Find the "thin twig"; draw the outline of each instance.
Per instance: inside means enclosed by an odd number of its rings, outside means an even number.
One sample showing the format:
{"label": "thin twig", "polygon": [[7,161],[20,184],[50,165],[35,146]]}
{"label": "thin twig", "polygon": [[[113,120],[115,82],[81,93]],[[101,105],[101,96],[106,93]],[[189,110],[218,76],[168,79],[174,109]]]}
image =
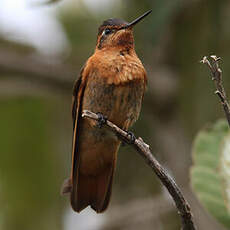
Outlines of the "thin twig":
{"label": "thin twig", "polygon": [[227,99],[225,91],[223,85],[222,75],[222,71],[219,67],[219,63],[218,63],[221,58],[214,55],[210,56],[211,60],[211,63],[205,55],[201,61],[201,63],[206,64],[209,68],[211,72],[212,76],[212,80],[216,83],[215,84],[216,89],[215,94],[217,94],[223,107],[227,121],[228,121],[229,126],[230,128],[230,108]]}
{"label": "thin twig", "polygon": [[[144,158],[146,162],[153,170],[158,177],[167,189],[172,197],[178,210],[178,212],[181,218],[182,224],[182,230],[195,230],[196,228],[193,219],[189,204],[188,203],[183,196],[183,195],[176,183],[166,171],[155,158],[152,154],[148,145],[139,137],[133,143],[131,136],[125,131],[121,129],[110,121],[108,119],[106,122],[107,127],[117,135],[120,139],[128,144],[132,145],[140,154]],[[86,117],[98,121],[98,115],[88,110],[84,110],[81,117]]]}

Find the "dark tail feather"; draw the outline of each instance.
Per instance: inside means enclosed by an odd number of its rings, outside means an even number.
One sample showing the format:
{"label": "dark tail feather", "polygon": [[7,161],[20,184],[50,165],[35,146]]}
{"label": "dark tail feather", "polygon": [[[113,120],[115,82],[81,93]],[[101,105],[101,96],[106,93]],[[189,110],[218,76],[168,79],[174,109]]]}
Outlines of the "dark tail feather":
{"label": "dark tail feather", "polygon": [[97,192],[94,194],[93,199],[91,204],[90,204],[93,209],[98,213],[105,211],[108,206],[110,200],[112,188],[113,179],[114,171],[114,167],[108,167],[103,173],[97,177],[96,181],[96,185],[95,188],[97,188]]}
{"label": "dark tail feather", "polygon": [[114,170],[115,165],[111,165],[108,167],[104,169],[99,175],[95,176],[84,175],[80,173],[78,175],[78,180],[77,178],[78,183],[74,186],[73,185],[73,190],[71,194],[71,203],[72,207],[75,211],[79,212],[85,208],[89,205],[98,213],[100,213],[104,211],[108,206],[110,199],[112,189],[112,185]]}

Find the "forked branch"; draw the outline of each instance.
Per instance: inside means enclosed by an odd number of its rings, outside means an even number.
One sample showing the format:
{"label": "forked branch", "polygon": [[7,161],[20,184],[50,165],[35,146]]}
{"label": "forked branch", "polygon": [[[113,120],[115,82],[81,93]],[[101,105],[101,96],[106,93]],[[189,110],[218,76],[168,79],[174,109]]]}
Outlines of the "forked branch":
{"label": "forked branch", "polygon": [[[110,121],[107,119],[105,125],[113,132],[124,142],[128,144],[133,146],[137,151],[144,159],[146,162],[152,169],[167,189],[172,197],[178,210],[178,212],[181,218],[182,226],[182,230],[194,230],[196,229],[195,225],[193,221],[193,216],[191,212],[190,207],[176,183],[166,171],[155,158],[152,154],[149,147],[140,137],[132,141],[132,138],[129,133],[121,129]],[[100,116],[88,110],[84,110],[81,116],[98,121]]]}
{"label": "forked branch", "polygon": [[222,75],[222,71],[219,67],[219,63],[218,63],[221,58],[214,55],[213,55],[209,57],[212,59],[211,60],[210,62],[206,56],[201,60],[201,63],[206,64],[209,68],[211,72],[212,76],[212,80],[214,81],[216,89],[215,94],[217,94],[223,107],[225,114],[227,120],[230,127],[230,108],[227,99],[225,91],[223,85]]}

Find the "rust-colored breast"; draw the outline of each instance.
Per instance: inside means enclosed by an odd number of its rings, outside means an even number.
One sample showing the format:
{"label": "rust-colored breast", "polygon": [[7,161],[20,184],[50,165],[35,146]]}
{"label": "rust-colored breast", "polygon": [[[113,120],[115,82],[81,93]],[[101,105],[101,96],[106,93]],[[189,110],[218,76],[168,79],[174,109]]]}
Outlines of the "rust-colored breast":
{"label": "rust-colored breast", "polygon": [[134,49],[128,51],[124,50],[119,52],[117,49],[112,49],[107,50],[99,50],[89,59],[87,64],[91,67],[90,69],[97,73],[103,78],[107,79],[107,84],[113,84],[117,85],[126,83],[133,80],[142,79],[146,82],[146,72],[140,60],[135,53]]}
{"label": "rust-colored breast", "polygon": [[136,121],[140,113],[141,105],[146,83],[146,72],[141,62],[136,55],[134,51],[126,52],[128,51],[120,52],[112,50],[108,52],[98,51],[90,58],[87,64],[88,68],[86,70],[88,76],[84,96],[82,107],[84,109],[102,113],[108,117],[109,119],[120,127],[126,129]]}

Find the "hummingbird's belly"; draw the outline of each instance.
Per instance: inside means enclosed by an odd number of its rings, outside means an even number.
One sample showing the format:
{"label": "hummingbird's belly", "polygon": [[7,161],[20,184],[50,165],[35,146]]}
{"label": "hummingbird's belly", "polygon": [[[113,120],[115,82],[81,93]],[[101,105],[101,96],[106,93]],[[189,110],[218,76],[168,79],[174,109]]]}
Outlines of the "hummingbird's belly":
{"label": "hummingbird's belly", "polygon": [[127,129],[138,119],[141,108],[141,104],[145,86],[144,80],[140,79],[129,81],[125,83],[118,85],[112,84],[108,84],[105,79],[101,78],[102,79],[96,79],[89,81],[86,87],[84,95],[83,105],[82,110],[86,109],[96,113],[99,112],[108,117],[108,119],[121,128]]}
{"label": "hummingbird's belly", "polygon": [[[120,85],[107,84],[103,79],[88,81],[84,94],[82,108],[82,110],[89,110],[96,113],[99,112],[106,116],[113,123],[126,130],[136,121],[139,115],[141,107],[142,98],[144,90],[144,80],[133,81],[126,84]],[[97,126],[97,122],[86,118],[81,120],[79,142],[80,143],[79,150],[81,157],[80,171],[85,174],[95,175],[103,170],[115,161],[120,142],[116,136],[109,130],[104,127],[100,128]]]}

